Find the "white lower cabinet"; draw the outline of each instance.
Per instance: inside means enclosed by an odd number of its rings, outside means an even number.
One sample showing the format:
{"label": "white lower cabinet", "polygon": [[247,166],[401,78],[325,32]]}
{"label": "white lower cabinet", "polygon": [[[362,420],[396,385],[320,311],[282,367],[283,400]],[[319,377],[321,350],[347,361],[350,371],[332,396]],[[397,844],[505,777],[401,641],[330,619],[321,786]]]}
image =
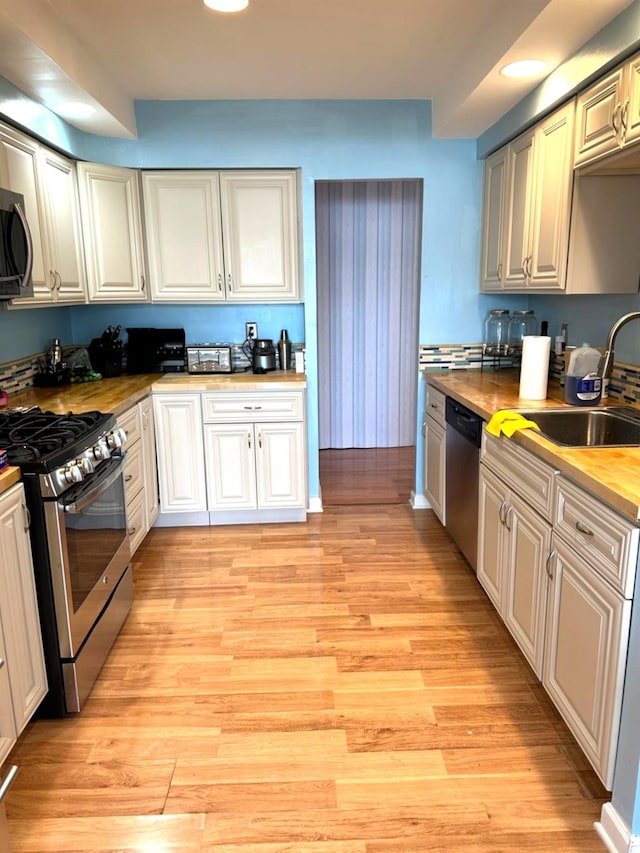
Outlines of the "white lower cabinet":
{"label": "white lower cabinet", "polygon": [[28,516],[25,505],[23,484],[19,483],[0,496],[0,756],[0,764],[14,745],[17,738],[33,715],[47,691],[47,683],[28,529]]}
{"label": "white lower cabinet", "polygon": [[426,394],[426,405],[423,430],[424,438],[424,493],[434,512],[443,525],[445,525],[446,450],[445,395],[431,385],[427,385]]}
{"label": "white lower cabinet", "polygon": [[507,487],[501,480],[481,465],[480,484],[480,516],[482,520],[479,539],[478,579],[483,586],[535,673],[542,678],[547,585],[546,564],[550,553],[551,525]]}
{"label": "white lower cabinet", "polygon": [[611,790],[617,743],[631,609],[631,601],[623,599],[580,557],[561,540],[556,540],[548,609],[548,623],[543,684],[607,789]]}
{"label": "white lower cabinet", "polygon": [[156,460],[152,402],[149,397],[130,408],[118,418],[118,425],[127,433],[126,451],[125,482],[128,530],[130,539],[130,548],[132,557],[156,519],[158,512],[158,493],[156,469]]}
{"label": "white lower cabinet", "polygon": [[160,506],[161,513],[206,512],[207,500],[204,459],[201,394],[197,393],[153,394],[153,402],[157,447]]}
{"label": "white lower cabinet", "polygon": [[634,579],[638,563],[640,528],[509,440],[484,436],[480,483],[478,579],[606,788],[612,790],[624,684]]}
{"label": "white lower cabinet", "polygon": [[210,524],[282,521],[300,521],[306,518],[307,489],[304,391],[221,391],[198,393],[153,394],[156,424],[160,491],[160,524]]}

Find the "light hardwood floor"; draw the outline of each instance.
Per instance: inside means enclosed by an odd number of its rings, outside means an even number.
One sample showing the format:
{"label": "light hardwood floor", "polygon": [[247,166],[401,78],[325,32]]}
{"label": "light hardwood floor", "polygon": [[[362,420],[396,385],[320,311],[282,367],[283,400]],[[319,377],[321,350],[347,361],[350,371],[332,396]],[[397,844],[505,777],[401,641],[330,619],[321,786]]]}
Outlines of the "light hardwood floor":
{"label": "light hardwood floor", "polygon": [[406,503],[414,486],[415,468],[415,448],[411,446],[400,447],[364,449],[359,448],[347,449],[327,449],[320,451],[320,478],[323,504],[325,507],[341,505],[385,504]]}
{"label": "light hardwood floor", "polygon": [[398,505],[332,507],[303,524],[152,530],[135,558],[135,606],[81,715],[61,721],[36,721],[28,727],[11,757],[22,770],[6,801],[15,853],[170,853],[514,853],[520,851],[589,853],[603,848],[591,826],[607,796],[503,626],[469,568],[431,512]]}

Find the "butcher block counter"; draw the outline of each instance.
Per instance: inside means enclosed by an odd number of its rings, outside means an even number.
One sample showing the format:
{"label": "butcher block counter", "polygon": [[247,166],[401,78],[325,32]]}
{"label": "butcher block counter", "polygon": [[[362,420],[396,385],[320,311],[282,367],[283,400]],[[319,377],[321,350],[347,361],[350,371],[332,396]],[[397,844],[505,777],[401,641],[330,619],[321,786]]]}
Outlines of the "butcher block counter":
{"label": "butcher block counter", "polygon": [[38,406],[43,409],[57,413],[74,412],[78,413],[95,410],[119,415],[153,391],[165,392],[237,391],[270,389],[274,391],[302,389],[306,388],[306,376],[289,371],[274,371],[266,374],[241,373],[223,374],[193,375],[185,373],[128,375],[92,382],[72,384],[54,388],[33,388],[11,396],[8,407],[25,406]]}
{"label": "butcher block counter", "polygon": [[5,492],[21,479],[21,475],[20,468],[10,466],[0,470],[0,495]]}
{"label": "butcher block counter", "polygon": [[[534,429],[517,431],[513,438],[501,440],[515,441],[620,512],[635,521],[640,520],[640,447],[614,447],[571,448],[558,445],[546,439]],[[425,371],[424,375],[427,382],[466,406],[487,421],[499,409],[530,410],[564,406],[563,390],[558,383],[550,383],[546,400],[534,401],[518,398],[519,384],[517,371],[493,371],[462,370],[436,373]],[[616,400],[608,399],[600,405],[616,405]]]}

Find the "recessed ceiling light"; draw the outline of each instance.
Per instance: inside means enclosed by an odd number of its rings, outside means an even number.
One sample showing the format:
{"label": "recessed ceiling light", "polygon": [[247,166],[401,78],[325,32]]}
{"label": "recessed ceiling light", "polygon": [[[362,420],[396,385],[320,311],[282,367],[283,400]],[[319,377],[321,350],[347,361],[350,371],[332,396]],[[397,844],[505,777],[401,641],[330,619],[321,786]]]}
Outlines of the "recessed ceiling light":
{"label": "recessed ceiling light", "polygon": [[82,102],[65,102],[58,105],[55,110],[58,114],[66,118],[73,119],[79,119],[88,117],[92,115],[96,112],[95,107],[89,104]]}
{"label": "recessed ceiling light", "polygon": [[204,0],[204,4],[208,7],[216,11],[225,12],[237,12],[243,10],[248,6],[249,0]]}
{"label": "recessed ceiling light", "polygon": [[539,74],[545,69],[545,63],[540,60],[532,59],[534,60],[523,60],[511,63],[502,68],[499,73],[504,76],[518,78],[534,76]]}

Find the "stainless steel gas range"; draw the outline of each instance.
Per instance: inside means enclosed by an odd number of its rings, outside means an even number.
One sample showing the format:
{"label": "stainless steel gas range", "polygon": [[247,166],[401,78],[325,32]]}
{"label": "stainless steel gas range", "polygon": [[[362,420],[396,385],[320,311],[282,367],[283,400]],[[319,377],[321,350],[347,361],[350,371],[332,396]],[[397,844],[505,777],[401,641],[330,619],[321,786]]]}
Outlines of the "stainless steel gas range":
{"label": "stainless steel gas range", "polygon": [[124,486],[125,438],[113,415],[96,412],[60,415],[34,408],[0,413],[0,448],[7,451],[10,464],[20,466],[26,495],[36,583],[49,688],[40,710],[43,716],[58,717],[80,710],[130,609],[133,596]]}

